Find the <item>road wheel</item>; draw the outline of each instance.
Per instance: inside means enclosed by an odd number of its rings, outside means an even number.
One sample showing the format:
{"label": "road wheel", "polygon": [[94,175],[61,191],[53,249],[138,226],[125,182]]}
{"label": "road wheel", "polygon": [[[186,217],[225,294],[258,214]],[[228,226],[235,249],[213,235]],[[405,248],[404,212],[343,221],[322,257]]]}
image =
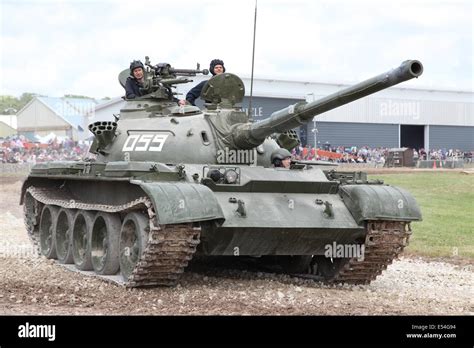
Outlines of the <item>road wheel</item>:
{"label": "road wheel", "polygon": [[121,222],[118,214],[102,213],[98,213],[95,218],[92,230],[91,243],[91,251],[92,263],[94,270],[97,274],[106,275],[116,274],[119,270],[119,242],[121,227]]}
{"label": "road wheel", "polygon": [[74,219],[76,211],[71,209],[61,208],[58,213],[57,221],[55,226],[55,234],[57,257],[59,263],[66,264],[70,264],[74,263],[73,256],[72,239],[72,235]]}
{"label": "road wheel", "polygon": [[149,220],[144,214],[136,212],[127,213],[122,225],[120,237],[120,270],[124,280],[128,280],[132,272],[146,247],[149,225]]}
{"label": "road wheel", "polygon": [[73,225],[73,257],[74,263],[79,270],[87,271],[92,270],[91,253],[91,245],[90,241],[91,239],[91,235],[95,214],[91,212],[85,211],[78,211],[76,214]]}
{"label": "road wheel", "polygon": [[47,205],[43,209],[41,216],[39,230],[40,240],[40,247],[41,253],[49,259],[55,259],[57,256],[56,252],[55,239],[55,227],[59,208],[55,206]]}

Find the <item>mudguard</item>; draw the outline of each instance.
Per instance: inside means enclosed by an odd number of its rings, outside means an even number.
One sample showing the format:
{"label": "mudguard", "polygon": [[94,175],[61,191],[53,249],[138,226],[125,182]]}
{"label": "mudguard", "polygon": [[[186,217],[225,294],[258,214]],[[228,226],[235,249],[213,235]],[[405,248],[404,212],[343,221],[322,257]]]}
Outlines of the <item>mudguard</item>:
{"label": "mudguard", "polygon": [[340,187],[339,193],[348,209],[349,209],[356,222],[360,224],[365,220],[383,220],[406,221],[418,221],[422,220],[420,208],[411,194],[405,190],[397,187],[382,185],[345,185]]}
{"label": "mudguard", "polygon": [[221,208],[212,191],[207,187],[203,185],[186,182],[179,182],[173,183],[132,181],[132,183],[138,184],[148,195],[153,202],[158,219],[158,224],[172,224],[212,220],[216,220],[221,224],[224,220],[224,215]]}

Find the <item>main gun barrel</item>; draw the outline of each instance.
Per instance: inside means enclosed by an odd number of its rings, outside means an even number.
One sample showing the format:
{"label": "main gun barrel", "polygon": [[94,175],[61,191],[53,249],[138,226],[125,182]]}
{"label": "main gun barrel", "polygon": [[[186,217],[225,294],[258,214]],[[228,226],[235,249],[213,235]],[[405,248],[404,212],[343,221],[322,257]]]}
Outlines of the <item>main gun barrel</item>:
{"label": "main gun barrel", "polygon": [[421,75],[423,71],[423,66],[419,60],[406,60],[399,67],[332,94],[310,103],[303,102],[295,104],[274,112],[269,118],[255,123],[243,125],[234,132],[234,143],[240,148],[252,148],[262,143],[266,137],[274,133],[282,133],[311,121],[315,116],[333,109],[366,96],[377,92]]}

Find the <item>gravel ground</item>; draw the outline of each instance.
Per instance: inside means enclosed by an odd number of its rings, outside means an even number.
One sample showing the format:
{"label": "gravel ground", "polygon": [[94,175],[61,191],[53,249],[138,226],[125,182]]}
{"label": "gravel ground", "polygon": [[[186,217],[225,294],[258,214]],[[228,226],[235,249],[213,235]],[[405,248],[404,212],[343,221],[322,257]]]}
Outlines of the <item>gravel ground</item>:
{"label": "gravel ground", "polygon": [[375,281],[365,286],[349,286],[345,285],[327,286],[312,281],[274,274],[217,268],[203,272],[190,271],[184,274],[178,286],[173,288],[129,289],[69,271],[42,257],[35,257],[24,227],[18,202],[20,182],[3,182],[0,197],[0,314],[92,314],[115,315],[143,314],[152,315],[369,315],[378,314],[395,315],[399,314],[420,315],[474,315],[474,266],[469,259],[457,264],[435,261],[429,261],[412,257],[397,260]]}

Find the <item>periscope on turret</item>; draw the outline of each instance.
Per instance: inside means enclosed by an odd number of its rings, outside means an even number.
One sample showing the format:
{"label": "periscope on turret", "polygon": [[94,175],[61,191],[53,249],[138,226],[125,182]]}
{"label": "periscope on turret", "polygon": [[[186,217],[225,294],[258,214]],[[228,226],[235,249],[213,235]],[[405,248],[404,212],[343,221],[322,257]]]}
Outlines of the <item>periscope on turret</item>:
{"label": "periscope on turret", "polygon": [[[252,123],[241,107],[246,88],[238,76],[227,72],[210,78],[200,94],[206,102],[203,109],[189,105],[179,106],[176,101],[175,85],[191,82],[190,77],[209,72],[201,69],[176,69],[167,63],[152,64],[146,56],[143,95],[127,101],[114,122],[98,121],[88,126],[95,139],[89,151],[97,156],[92,160],[47,162],[35,165],[23,185],[21,198],[28,234],[42,255],[79,272],[94,272],[96,276],[130,286],[174,286],[194,255],[207,256],[221,255],[255,259],[279,271],[327,282],[368,283],[377,277],[406,246],[411,234],[410,223],[421,220],[420,209],[411,194],[403,189],[368,180],[365,173],[339,171],[321,162],[299,162],[289,169],[272,167],[270,159],[275,150],[282,148],[290,150],[300,144],[295,128],[310,121],[315,116],[420,75],[424,72],[422,64],[416,60],[405,61],[399,67],[311,103],[298,103],[275,112],[267,119]],[[353,246],[358,250],[364,250],[365,255],[327,255],[328,246]],[[130,72],[127,68],[119,74],[119,82],[123,87]]]}

